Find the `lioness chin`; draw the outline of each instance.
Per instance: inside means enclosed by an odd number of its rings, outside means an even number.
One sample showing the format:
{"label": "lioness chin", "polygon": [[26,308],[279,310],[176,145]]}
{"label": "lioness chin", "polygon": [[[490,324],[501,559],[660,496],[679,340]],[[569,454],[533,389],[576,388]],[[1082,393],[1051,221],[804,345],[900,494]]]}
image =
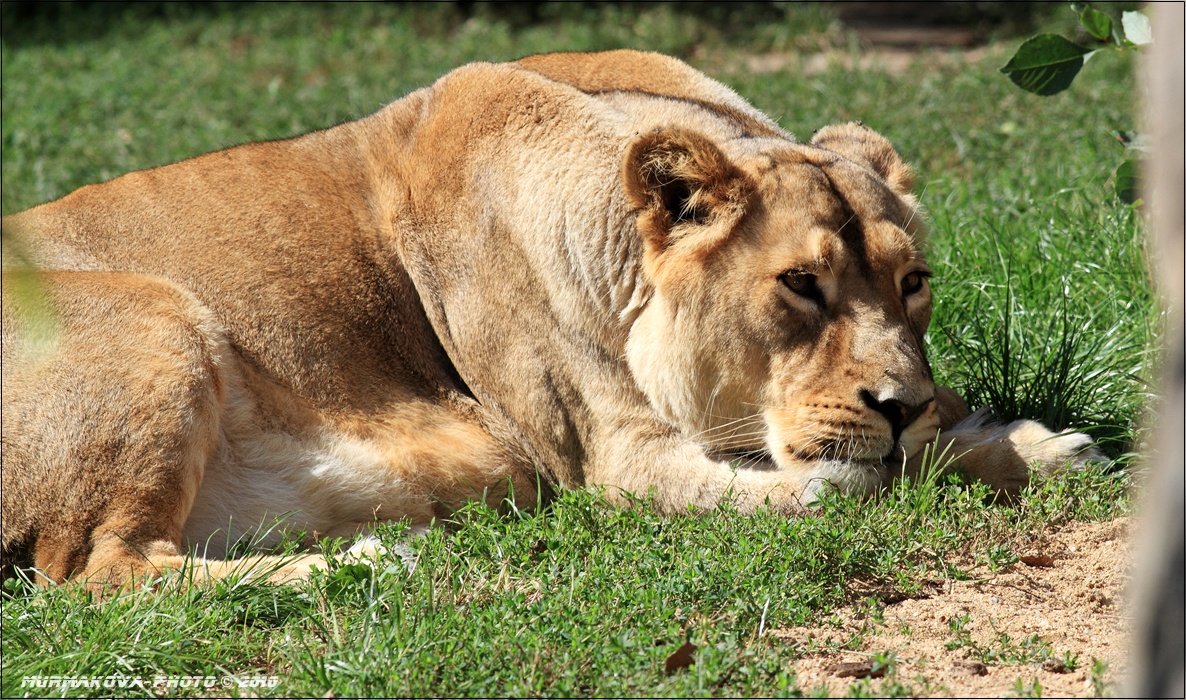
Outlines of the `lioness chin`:
{"label": "lioness chin", "polygon": [[[674,59],[646,52],[536,55],[508,65],[470,64],[358,121],[287,140],[239,146],[97,184],[3,220],[4,236],[37,271],[34,295],[8,293],[29,271],[6,269],[3,326],[3,565],[35,566],[45,579],[115,583],[183,565],[186,550],[221,555],[247,536],[268,547],[288,531],[315,537],[355,537],[380,519],[423,526],[474,498],[536,503],[538,486],[600,485],[610,497],[650,494],[660,510],[711,509],[727,496],[743,512],[765,507],[793,515],[825,485],[865,493],[919,467],[925,445],[947,450],[968,473],[1006,491],[1027,484],[1032,466],[1047,471],[1094,456],[1084,435],[1052,433],[1034,422],[983,426],[952,391],[936,386],[922,347],[932,301],[911,174],[885,139],[857,123],[826,127],[804,145],[725,87]],[[250,558],[278,579],[300,574],[320,559],[311,555],[277,570],[269,557]],[[200,559],[194,572],[216,576],[243,566]]]}

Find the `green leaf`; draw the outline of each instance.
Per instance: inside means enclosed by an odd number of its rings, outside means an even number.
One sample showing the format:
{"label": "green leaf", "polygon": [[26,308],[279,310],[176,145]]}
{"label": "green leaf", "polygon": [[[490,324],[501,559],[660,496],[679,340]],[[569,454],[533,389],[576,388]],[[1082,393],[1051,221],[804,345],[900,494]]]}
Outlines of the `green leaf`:
{"label": "green leaf", "polygon": [[1127,159],[1117,167],[1114,177],[1114,187],[1117,198],[1127,204],[1134,204],[1139,197],[1139,171],[1140,163],[1139,159]]}
{"label": "green leaf", "polygon": [[1134,11],[1124,11],[1121,20],[1126,40],[1133,45],[1144,45],[1152,43],[1152,32],[1148,17],[1140,12]]}
{"label": "green leaf", "polygon": [[1101,41],[1107,41],[1111,38],[1112,32],[1112,20],[1107,14],[1100,12],[1089,7],[1085,7],[1080,14],[1080,23],[1088,32],[1092,36]]}
{"label": "green leaf", "polygon": [[373,580],[373,570],[369,565],[361,563],[343,565],[330,576],[326,584],[326,591],[329,597],[336,599],[343,597],[348,591],[363,588]]}
{"label": "green leaf", "polygon": [[1082,67],[1085,55],[1092,51],[1055,34],[1042,34],[1025,41],[1006,65],[1000,69],[1017,85],[1026,91],[1045,96],[1053,95],[1067,88]]}

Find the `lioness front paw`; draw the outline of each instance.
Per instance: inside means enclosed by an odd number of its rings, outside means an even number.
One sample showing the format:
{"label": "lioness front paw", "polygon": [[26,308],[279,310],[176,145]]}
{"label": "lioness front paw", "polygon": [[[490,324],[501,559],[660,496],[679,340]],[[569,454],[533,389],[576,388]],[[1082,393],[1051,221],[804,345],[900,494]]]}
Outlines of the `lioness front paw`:
{"label": "lioness front paw", "polygon": [[1075,469],[1083,469],[1089,461],[1105,461],[1104,456],[1095,448],[1091,437],[1085,434],[1068,431],[1054,433],[1035,421],[1019,420],[1004,426],[1001,430],[1005,431],[1009,441],[1013,443],[1018,454],[1027,465],[1034,466],[1046,476],[1064,468]]}
{"label": "lioness front paw", "polygon": [[1015,491],[1028,485],[1033,472],[1048,476],[1062,469],[1082,469],[1089,461],[1104,461],[1105,457],[1093,446],[1092,438],[1084,434],[1068,431],[1054,433],[1036,421],[1020,420],[1003,425],[995,425],[988,422],[986,410],[981,409],[958,424],[945,437],[951,444],[951,451],[960,466],[971,476],[1005,491]]}

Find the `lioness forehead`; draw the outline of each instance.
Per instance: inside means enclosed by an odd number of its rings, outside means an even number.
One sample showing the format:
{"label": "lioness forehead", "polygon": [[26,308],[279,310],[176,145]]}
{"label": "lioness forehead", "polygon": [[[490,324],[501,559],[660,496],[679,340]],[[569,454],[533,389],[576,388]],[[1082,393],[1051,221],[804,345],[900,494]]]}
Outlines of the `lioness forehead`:
{"label": "lioness forehead", "polygon": [[921,222],[914,207],[873,172],[830,151],[799,144],[779,144],[779,147],[750,152],[739,158],[739,164],[755,180],[763,214],[765,245],[775,248],[792,247],[805,266],[834,266],[850,260],[864,271],[896,266],[922,257],[919,245]]}
{"label": "lioness forehead", "polygon": [[893,191],[884,180],[866,168],[831,151],[806,145],[770,140],[763,141],[777,143],[779,147],[746,153],[741,160],[742,166],[754,175],[760,188],[769,192],[780,191],[802,195],[829,192],[847,202],[852,213],[859,219],[886,219],[905,231],[916,214],[914,207]]}

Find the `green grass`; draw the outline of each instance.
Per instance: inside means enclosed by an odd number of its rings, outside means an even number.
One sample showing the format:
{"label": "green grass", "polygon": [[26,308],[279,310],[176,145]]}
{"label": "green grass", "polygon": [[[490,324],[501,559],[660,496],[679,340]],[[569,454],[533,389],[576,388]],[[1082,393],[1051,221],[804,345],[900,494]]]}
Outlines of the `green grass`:
{"label": "green grass", "polygon": [[[918,169],[922,201],[929,212],[936,307],[929,351],[939,379],[1006,418],[1029,417],[1090,431],[1122,465],[1136,448],[1159,317],[1142,268],[1142,215],[1112,198],[1108,174],[1124,155],[1109,132],[1134,125],[1132,62],[1112,55],[1090,62],[1069,92],[1049,99],[1026,95],[996,71],[1009,52],[978,63],[907,71],[744,72],[741,56],[752,49],[809,50],[846,41],[822,8],[788,9],[746,33],[727,17],[694,17],[668,7],[548,8],[533,22],[484,8],[467,20],[449,7],[383,5],[265,6],[147,13],[133,7],[114,19],[97,10],[69,13],[61,25],[3,24],[2,211],[15,212],[92,182],[245,141],[288,136],[361,116],[469,60],[501,60],[552,49],[649,48],[678,54],[725,81],[804,139],[825,123],[858,118],[887,135]],[[278,686],[229,692],[280,696],[505,695],[797,695],[816,691],[798,686],[791,663],[802,650],[758,631],[825,620],[838,605],[914,595],[930,580],[964,576],[977,562],[1003,566],[1016,557],[1021,537],[1072,520],[1101,520],[1129,512],[1128,472],[1113,466],[1044,481],[1010,504],[992,503],[985,488],[944,477],[898,487],[874,502],[827,496],[819,512],[798,520],[738,516],[726,508],[702,518],[659,518],[645,505],[611,509],[593,492],[568,492],[541,513],[503,515],[477,506],[412,544],[419,560],[411,575],[394,562],[328,573],[304,588],[223,582],[210,587],[166,587],[90,603],[71,589],[34,590],[13,583],[3,602],[1,695],[44,695],[20,684],[28,675],[112,676],[276,676]],[[687,640],[697,646],[694,666],[667,675],[663,661]],[[1032,663],[1048,651],[1009,639],[999,649]],[[149,688],[132,694],[191,695],[191,688]],[[881,684],[878,691],[910,695],[910,685]],[[111,689],[74,689],[68,695],[111,695]],[[393,544],[398,527],[382,533]]]}
{"label": "green grass", "polygon": [[[628,509],[610,507],[592,491],[567,492],[541,514],[510,513],[476,505],[457,515],[455,525],[414,541],[416,566],[410,575],[399,565],[348,568],[319,578],[305,589],[224,581],[213,586],[144,590],[92,605],[65,586],[46,591],[19,590],[4,603],[4,695],[17,694],[22,677],[33,675],[221,676],[225,674],[279,676],[276,694],[319,697],[332,688],[337,696],[709,695],[720,696],[777,695],[798,691],[789,664],[800,650],[758,632],[811,621],[859,595],[872,601],[917,593],[923,584],[948,577],[966,578],[967,553],[1046,526],[1056,519],[1109,517],[1122,508],[1125,479],[1092,470],[1034,489],[1013,506],[985,507],[987,488],[946,479],[897,488],[876,504],[831,496],[818,514],[790,520],[765,513],[745,518],[725,508],[707,517],[657,517],[644,502]],[[665,676],[664,660],[686,641],[697,645],[694,667]],[[1022,641],[1023,661],[1049,659],[1048,649],[1029,650]],[[399,538],[398,527],[381,535],[392,546]]]}

